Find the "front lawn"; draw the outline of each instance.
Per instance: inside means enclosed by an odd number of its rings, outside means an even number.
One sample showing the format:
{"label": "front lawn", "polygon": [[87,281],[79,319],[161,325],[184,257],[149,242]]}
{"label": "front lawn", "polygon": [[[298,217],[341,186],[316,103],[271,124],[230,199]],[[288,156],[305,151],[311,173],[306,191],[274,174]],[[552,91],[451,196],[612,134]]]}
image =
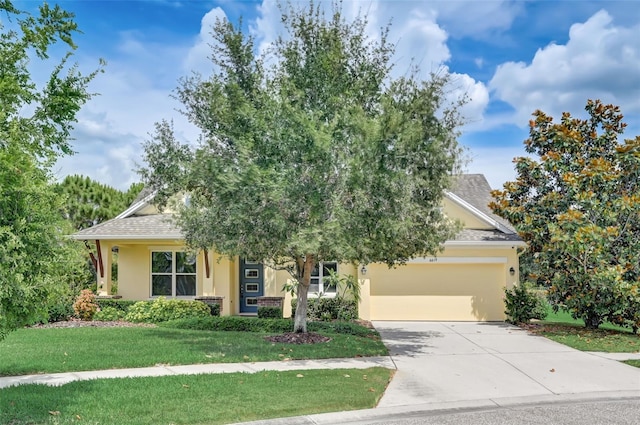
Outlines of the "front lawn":
{"label": "front lawn", "polygon": [[373,368],[364,370],[316,370],[283,372],[237,373],[217,375],[177,376],[119,379],[106,379],[73,382],[60,387],[50,387],[42,385],[27,385],[0,390],[0,423],[16,425],[27,424],[75,424],[79,423],[135,425],[154,424],[221,424],[318,413],[369,408],[375,407],[391,377],[391,371],[383,368]]}
{"label": "front lawn", "polygon": [[249,362],[303,359],[340,358],[386,355],[387,351],[379,338],[366,337],[335,333],[322,333],[331,338],[330,342],[318,344],[278,344],[269,342],[264,339],[269,334],[258,332],[234,332],[204,331],[161,328],[37,328],[21,329],[10,334],[0,344],[0,376],[155,366],[157,364],[168,364],[173,365],[188,364]]}
{"label": "front lawn", "polygon": [[532,331],[540,334],[552,340],[582,351],[617,352],[627,353],[640,351],[640,335],[635,335],[628,329],[609,323],[603,323],[599,329],[593,330],[585,328],[583,320],[574,320],[568,312],[563,311],[553,312],[550,307],[548,313],[544,321],[531,327]]}

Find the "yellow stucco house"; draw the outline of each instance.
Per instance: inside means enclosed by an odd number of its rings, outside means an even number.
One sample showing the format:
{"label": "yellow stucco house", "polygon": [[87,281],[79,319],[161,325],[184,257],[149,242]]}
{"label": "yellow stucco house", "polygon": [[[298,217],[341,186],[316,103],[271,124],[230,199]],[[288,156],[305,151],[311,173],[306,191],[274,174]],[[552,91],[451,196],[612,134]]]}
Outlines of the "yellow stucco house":
{"label": "yellow stucco house", "polygon": [[[491,189],[483,174],[460,175],[453,190],[445,193],[443,209],[449,218],[461,220],[465,228],[452,240],[446,241],[443,252],[436,257],[413,258],[405,265],[390,269],[384,264],[355,265],[322,262],[315,270],[310,293],[322,293],[331,297],[330,288],[324,288],[323,280],[331,270],[356,276],[362,284],[359,312],[361,318],[369,320],[440,320],[463,321],[504,321],[503,287],[510,287],[519,280],[519,255],[526,247],[511,225],[490,211]],[[223,257],[211,251],[202,251],[193,256],[186,252],[184,240],[179,229],[171,223],[169,213],[161,214],[152,203],[152,197],[142,195],[125,211],[113,219],[74,234],[76,240],[95,241],[97,250],[94,254],[97,272],[98,292],[104,295],[111,293],[111,268],[114,247],[118,252],[118,293],[123,299],[146,300],[161,296],[220,302],[222,315],[256,314],[258,305],[270,305],[284,299],[284,314],[287,318],[291,313],[290,296],[282,291],[282,286],[290,277],[286,271],[276,270],[255,262]]]}

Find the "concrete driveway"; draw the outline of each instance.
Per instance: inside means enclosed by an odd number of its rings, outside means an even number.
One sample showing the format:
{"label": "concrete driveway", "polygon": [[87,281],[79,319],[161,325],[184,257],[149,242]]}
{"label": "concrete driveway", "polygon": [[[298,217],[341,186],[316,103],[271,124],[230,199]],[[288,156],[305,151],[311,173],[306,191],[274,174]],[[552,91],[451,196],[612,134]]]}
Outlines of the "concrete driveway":
{"label": "concrete driveway", "polygon": [[542,337],[533,335],[517,327],[501,323],[435,322],[399,322],[373,321],[389,351],[398,370],[380,402],[378,408],[436,403],[470,405],[473,401],[490,400],[499,405],[559,400],[568,396],[573,399],[582,398],[640,397],[640,369],[595,355],[575,350]]}

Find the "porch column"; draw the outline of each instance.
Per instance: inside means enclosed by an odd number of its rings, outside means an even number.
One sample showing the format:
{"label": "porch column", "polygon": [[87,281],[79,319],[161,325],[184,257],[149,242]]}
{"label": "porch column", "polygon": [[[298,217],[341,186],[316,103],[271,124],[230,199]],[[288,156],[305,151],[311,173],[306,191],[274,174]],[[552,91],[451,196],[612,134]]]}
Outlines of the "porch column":
{"label": "porch column", "polygon": [[233,267],[235,267],[235,262],[230,261],[227,257],[215,254],[211,263],[212,269],[212,275],[215,276],[215,281],[213,285],[213,295],[220,297],[222,297],[222,315],[232,315],[236,313],[233,303],[234,298],[235,300],[234,291],[235,274],[233,271]]}
{"label": "porch column", "polygon": [[214,268],[213,253],[208,250],[201,251],[202,255],[202,266],[200,275],[202,276],[202,296],[215,296],[214,287]]}
{"label": "porch column", "polygon": [[97,263],[96,277],[97,275],[97,295],[102,296],[110,295],[112,286],[111,277],[112,279],[111,272],[113,259],[112,254],[112,244],[107,241],[96,240]]}

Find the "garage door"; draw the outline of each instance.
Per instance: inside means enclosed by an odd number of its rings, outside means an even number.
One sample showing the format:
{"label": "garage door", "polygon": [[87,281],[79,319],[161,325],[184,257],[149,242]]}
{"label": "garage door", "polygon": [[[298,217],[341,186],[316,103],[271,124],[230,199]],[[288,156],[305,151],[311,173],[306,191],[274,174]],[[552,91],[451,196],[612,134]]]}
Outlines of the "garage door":
{"label": "garage door", "polygon": [[372,265],[367,276],[370,280],[370,316],[372,320],[430,320],[453,321],[504,321],[503,289],[505,285],[505,263],[493,264],[461,264],[408,264],[391,270],[382,265]]}

